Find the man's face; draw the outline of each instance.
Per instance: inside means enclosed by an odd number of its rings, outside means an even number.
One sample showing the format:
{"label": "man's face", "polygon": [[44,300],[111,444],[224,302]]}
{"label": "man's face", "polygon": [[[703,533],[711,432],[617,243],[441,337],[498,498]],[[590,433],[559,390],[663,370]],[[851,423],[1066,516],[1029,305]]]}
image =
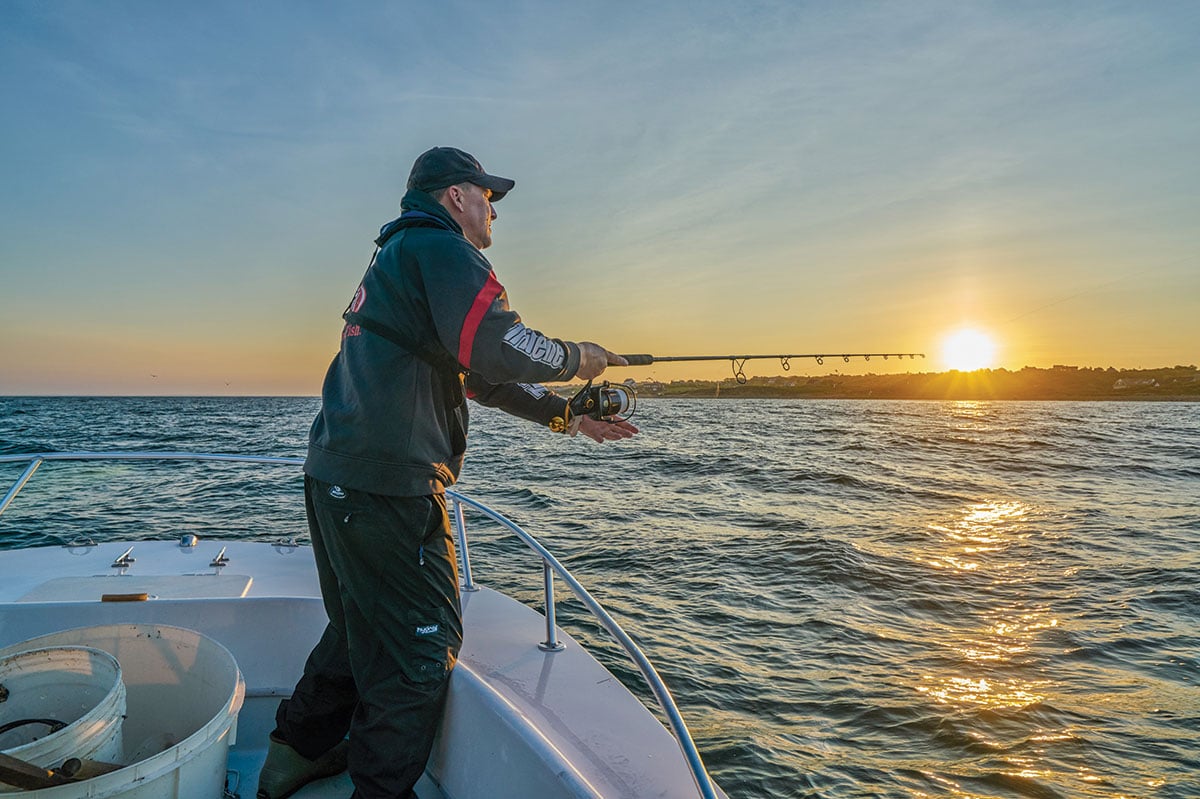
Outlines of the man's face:
{"label": "man's face", "polygon": [[465,237],[480,250],[486,249],[492,242],[491,229],[492,221],[498,217],[491,202],[491,190],[467,183],[461,186],[463,215],[460,221]]}

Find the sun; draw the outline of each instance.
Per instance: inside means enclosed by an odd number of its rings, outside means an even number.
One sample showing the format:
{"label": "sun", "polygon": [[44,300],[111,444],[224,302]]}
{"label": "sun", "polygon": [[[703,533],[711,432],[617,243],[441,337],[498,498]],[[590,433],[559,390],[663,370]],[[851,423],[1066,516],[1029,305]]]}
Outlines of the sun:
{"label": "sun", "polygon": [[979,330],[963,328],[950,333],[943,339],[942,350],[942,359],[947,368],[962,371],[971,371],[991,367],[994,361],[996,346],[992,338]]}

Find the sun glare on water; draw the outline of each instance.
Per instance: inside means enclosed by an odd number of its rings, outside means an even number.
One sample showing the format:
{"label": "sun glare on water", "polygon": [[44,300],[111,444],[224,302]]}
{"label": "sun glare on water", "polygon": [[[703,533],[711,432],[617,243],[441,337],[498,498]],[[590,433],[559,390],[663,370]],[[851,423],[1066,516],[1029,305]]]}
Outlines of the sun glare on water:
{"label": "sun glare on water", "polygon": [[994,341],[986,334],[974,329],[960,329],[947,335],[943,341],[942,352],[942,360],[947,368],[966,371],[988,368],[993,365],[996,349]]}

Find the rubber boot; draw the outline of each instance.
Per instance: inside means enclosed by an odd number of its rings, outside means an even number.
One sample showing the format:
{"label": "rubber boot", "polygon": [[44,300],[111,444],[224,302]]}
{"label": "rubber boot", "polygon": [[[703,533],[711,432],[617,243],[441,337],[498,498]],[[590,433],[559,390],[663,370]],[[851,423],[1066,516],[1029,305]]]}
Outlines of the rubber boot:
{"label": "rubber boot", "polygon": [[341,773],[347,766],[348,741],[344,740],[315,760],[306,759],[284,741],[272,735],[267,756],[259,775],[256,799],[285,799],[311,782]]}

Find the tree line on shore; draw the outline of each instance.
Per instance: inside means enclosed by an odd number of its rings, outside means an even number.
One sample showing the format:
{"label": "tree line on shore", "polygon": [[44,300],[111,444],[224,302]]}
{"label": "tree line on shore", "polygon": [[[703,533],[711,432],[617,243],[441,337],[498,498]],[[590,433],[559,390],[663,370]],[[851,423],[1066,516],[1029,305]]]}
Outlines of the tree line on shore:
{"label": "tree line on shore", "polygon": [[638,393],[641,397],[798,398],[826,399],[1045,400],[1200,400],[1200,373],[1194,365],[1153,369],[1127,370],[1057,366],[1047,369],[1028,367],[1015,371],[1004,369],[983,369],[969,372],[953,371],[932,373],[872,374],[781,375],[749,378],[745,383],[739,383],[731,377],[721,381],[675,381],[664,383],[651,380],[636,381]]}

